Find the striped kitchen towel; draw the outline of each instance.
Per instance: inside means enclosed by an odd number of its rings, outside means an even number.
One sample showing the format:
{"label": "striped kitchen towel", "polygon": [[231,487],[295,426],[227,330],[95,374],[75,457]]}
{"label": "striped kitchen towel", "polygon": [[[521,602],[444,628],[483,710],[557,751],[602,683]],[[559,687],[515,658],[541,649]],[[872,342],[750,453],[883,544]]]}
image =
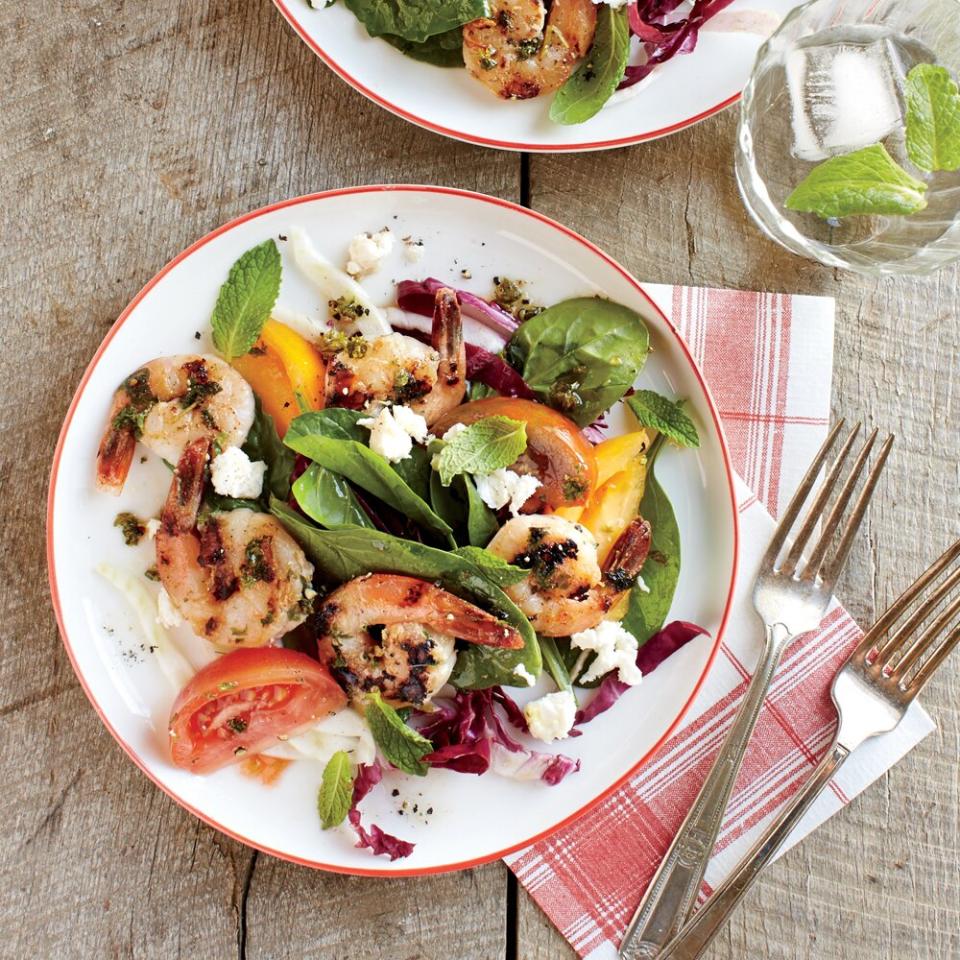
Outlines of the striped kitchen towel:
{"label": "striped kitchen towel", "polygon": [[[505,860],[516,876],[581,957],[611,960],[645,887],[698,792],[745,691],[762,642],[762,632],[750,601],[750,589],[781,508],[787,503],[826,434],[830,414],[834,302],[827,298],[649,285],[645,289],[686,339],[710,386],[721,415],[740,484],[741,558],[737,593],[719,656],[681,728],[635,776],[579,821]],[[741,771],[701,895],[705,897],[729,872],[805,779],[828,747],[836,724],[829,694],[831,679],[862,633],[842,606],[834,603],[818,631],[797,640],[788,648],[773,684]],[[931,720],[916,702],[898,729],[855,752],[791,837],[788,849],[878,778],[934,728]]]}

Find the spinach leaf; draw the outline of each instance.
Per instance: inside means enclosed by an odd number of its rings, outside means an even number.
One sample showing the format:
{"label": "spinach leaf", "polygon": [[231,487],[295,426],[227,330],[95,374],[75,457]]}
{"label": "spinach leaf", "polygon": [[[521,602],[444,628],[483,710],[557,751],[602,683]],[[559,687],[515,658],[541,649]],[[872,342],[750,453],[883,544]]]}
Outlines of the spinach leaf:
{"label": "spinach leaf", "polygon": [[430,455],[426,449],[418,445],[413,445],[410,456],[399,462],[390,464],[391,467],[412,490],[424,501],[428,501],[430,497],[430,481],[432,472]]}
{"label": "spinach leaf", "polygon": [[407,725],[394,708],[382,700],[379,690],[375,689],[368,696],[365,709],[365,717],[377,746],[386,758],[393,766],[410,775],[425,776],[430,766],[423,761],[423,757],[434,751],[431,741]]}
{"label": "spinach leaf", "polygon": [[202,503],[202,510],[217,513],[241,509],[249,509],[261,513],[263,508],[261,501],[242,498],[229,497],[217,494],[209,484],[204,491]]}
{"label": "spinach leaf", "polygon": [[551,105],[549,116],[553,122],[570,125],[584,122],[595,116],[616,90],[624,76],[630,51],[630,33],[626,8],[616,9],[604,4],[598,11],[595,38],[588,56],[558,91]]}
{"label": "spinach leaf", "polygon": [[331,756],[324,769],[320,788],[318,792],[317,805],[323,830],[336,826],[345,820],[352,803],[354,776],[348,754],[341,749]]}
{"label": "spinach leaf", "polygon": [[347,481],[342,476],[314,463],[293,483],[293,493],[298,504],[305,514],[322,526],[328,528],[355,525],[371,528],[375,526],[360,504]]}
{"label": "spinach leaf", "polygon": [[542,401],[564,413],[582,427],[587,425],[621,398],[633,384],[649,353],[649,334],[641,317],[630,308],[599,298],[575,298],[555,304],[522,324],[514,333],[505,350],[505,357],[520,373]]}
{"label": "spinach leaf", "polygon": [[442,67],[464,67],[462,29],[457,27],[436,35],[422,42],[412,42],[399,37],[385,34],[381,37],[405,55],[419,61]]}
{"label": "spinach leaf", "polygon": [[649,464],[645,490],[638,513],[651,523],[652,533],[650,551],[641,575],[649,593],[642,590],[640,586],[634,586],[630,592],[628,610],[622,622],[624,627],[637,638],[639,645],[643,644],[663,626],[670,609],[678,581],[681,558],[680,535],[674,511],[668,497],[655,477],[655,459],[663,446],[664,440],[662,434],[654,442],[649,454]]}
{"label": "spinach leaf", "polygon": [[461,26],[471,21],[488,15],[487,0],[344,0],[346,6],[361,22],[373,37],[388,35],[421,44],[429,38]]}
{"label": "spinach leaf", "polygon": [[459,687],[477,689],[508,683],[515,668],[522,664],[534,677],[539,674],[542,664],[537,638],[527,619],[499,587],[526,577],[525,572],[478,548],[468,547],[445,551],[361,527],[346,527],[333,531],[317,529],[283,503],[273,499],[269,509],[300,544],[324,578],[335,583],[341,583],[371,571],[404,574],[438,582],[446,589],[493,613],[518,630],[524,639],[524,648],[516,650],[472,646],[459,654],[452,681]]}
{"label": "spinach leaf", "polygon": [[295,454],[283,444],[278,434],[272,417],[264,411],[257,399],[254,422],[242,448],[252,461],[264,461],[267,465],[264,488],[264,494],[283,500],[288,499],[290,492],[290,479],[295,463]]}
{"label": "spinach leaf", "polygon": [[446,487],[442,484],[439,474],[432,470],[429,482],[430,488],[430,501],[433,509],[440,516],[456,531],[466,524],[466,504],[456,494],[455,486]]}
{"label": "spinach leaf", "polygon": [[456,481],[466,495],[467,507],[467,516],[466,521],[468,542],[474,547],[485,547],[500,527],[495,514],[480,497],[472,478],[463,475]]}
{"label": "spinach leaf", "polygon": [[362,428],[355,423],[359,416],[355,411],[332,408],[303,414],[292,422],[284,439],[286,445],[326,468],[345,477],[353,483],[382,500],[424,528],[438,535],[448,537],[452,532],[451,527],[431,509],[428,503],[411,488],[385,458],[375,453],[362,442]]}
{"label": "spinach leaf", "polygon": [[568,667],[563,654],[558,646],[557,638],[538,635],[542,655],[545,668],[551,675],[557,685],[558,689],[573,693],[573,686],[570,676]]}

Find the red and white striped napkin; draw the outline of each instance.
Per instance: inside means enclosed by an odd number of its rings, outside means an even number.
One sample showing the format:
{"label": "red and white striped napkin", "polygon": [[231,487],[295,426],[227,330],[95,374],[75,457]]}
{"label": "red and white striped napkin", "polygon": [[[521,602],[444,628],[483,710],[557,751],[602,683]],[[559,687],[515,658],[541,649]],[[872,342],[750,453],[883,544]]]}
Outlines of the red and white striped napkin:
{"label": "red and white striped napkin", "polygon": [[[735,467],[740,476],[741,563],[735,600],[721,651],[682,728],[639,773],[592,812],[555,835],[505,859],[516,876],[581,957],[611,960],[645,887],[698,792],[743,696],[763,638],[750,599],[750,589],[782,504],[786,505],[826,434],[830,414],[834,301],[826,298],[649,285],[645,289],[684,336],[710,384],[724,424]],[[817,632],[795,641],[786,651],[746,757],[702,892],[703,898],[725,877],[794,792],[799,789],[831,741],[836,722],[828,691],[833,676],[862,632],[840,604],[834,604]],[[863,790],[934,729],[929,716],[915,703],[898,729],[856,751],[790,838],[787,850]]]}

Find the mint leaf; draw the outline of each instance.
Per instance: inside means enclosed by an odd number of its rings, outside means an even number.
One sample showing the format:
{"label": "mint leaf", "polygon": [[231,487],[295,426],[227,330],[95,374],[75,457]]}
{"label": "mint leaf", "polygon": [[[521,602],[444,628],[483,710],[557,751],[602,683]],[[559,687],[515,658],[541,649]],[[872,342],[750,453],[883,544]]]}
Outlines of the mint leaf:
{"label": "mint leaf", "polygon": [[549,115],[553,122],[569,125],[585,122],[598,113],[617,88],[624,75],[630,51],[630,31],[625,7],[617,10],[605,5],[598,10],[595,38],[587,57],[566,81],[557,93],[551,105]]}
{"label": "mint leaf", "polygon": [[877,214],[910,214],[926,208],[926,184],[912,177],[892,159],[884,147],[878,144],[847,154],[831,158],[816,166],[786,200],[785,204],[788,209],[814,213],[824,218]]}
{"label": "mint leaf", "polygon": [[906,114],[906,148],[911,162],[920,169],[929,172],[940,170],[954,171],[960,168],[960,91],[946,68],[929,64],[918,64],[909,71],[905,82]]}
{"label": "mint leaf", "polygon": [[354,775],[347,752],[341,750],[334,753],[327,763],[323,772],[321,786],[318,793],[317,806],[323,830],[329,829],[343,822],[349,811],[352,801]]}
{"label": "mint leaf", "polygon": [[383,701],[378,690],[374,689],[369,696],[365,710],[365,716],[376,744],[388,761],[395,767],[408,774],[425,777],[429,766],[421,759],[434,750],[430,741],[405,724],[393,707]]}
{"label": "mint leaf", "polygon": [[493,416],[474,422],[446,442],[436,462],[443,486],[449,486],[456,475],[464,473],[485,475],[514,463],[523,453],[527,447],[526,424],[503,416]]}
{"label": "mint leaf", "polygon": [[226,282],[221,286],[211,320],[214,346],[228,360],[246,353],[254,346],[276,302],[279,291],[282,270],[280,254],[275,241],[271,239],[247,251],[232,265]]}
{"label": "mint leaf", "polygon": [[654,429],[683,447],[699,447],[700,441],[696,427],[688,415],[682,410],[682,402],[675,402],[651,390],[640,390],[628,398],[626,402],[642,427]]}

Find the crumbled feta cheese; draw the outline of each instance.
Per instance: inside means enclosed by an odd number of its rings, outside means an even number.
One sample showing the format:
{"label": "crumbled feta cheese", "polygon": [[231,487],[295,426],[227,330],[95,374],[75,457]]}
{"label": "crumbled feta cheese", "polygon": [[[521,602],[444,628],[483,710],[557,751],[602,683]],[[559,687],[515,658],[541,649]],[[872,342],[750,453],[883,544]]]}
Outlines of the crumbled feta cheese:
{"label": "crumbled feta cheese", "polygon": [[148,540],[153,540],[155,537],[161,526],[161,521],[157,518],[151,518],[146,521],[146,533]]}
{"label": "crumbled feta cheese", "polygon": [[600,5],[604,4],[608,6],[612,9],[619,9],[625,7],[630,0],[593,0],[594,5]]}
{"label": "crumbled feta cheese", "polygon": [[256,499],[261,495],[266,465],[263,461],[251,461],[244,451],[238,447],[229,447],[213,460],[211,466],[211,477],[214,489],[219,495],[237,498]]}
{"label": "crumbled feta cheese", "polygon": [[638,646],[636,638],[623,627],[621,621],[600,621],[596,627],[573,634],[570,638],[570,645],[583,651],[592,651],[596,653],[596,658],[582,678],[584,682],[595,680],[616,669],[620,681],[630,686],[639,684],[643,676],[636,664]]}
{"label": "crumbled feta cheese", "polygon": [[488,475],[475,477],[477,491],[482,500],[493,509],[499,509],[508,504],[512,515],[517,516],[524,504],[541,485],[540,480],[530,475],[521,475],[509,469],[501,468]]}
{"label": "crumbled feta cheese", "polygon": [[443,434],[442,439],[446,442],[448,442],[467,429],[467,425],[462,423],[455,423]]}
{"label": "crumbled feta cheese", "polygon": [[379,267],[382,259],[389,255],[393,250],[395,239],[392,233],[388,228],[374,234],[364,233],[357,234],[350,242],[346,267],[346,272],[352,276],[356,277],[375,272]]}
{"label": "crumbled feta cheese", "polygon": [[635,586],[643,593],[649,593],[651,592],[649,587],[646,583],[642,576],[638,574],[635,580]]}
{"label": "crumbled feta cheese", "polygon": [[175,628],[183,623],[183,619],[173,603],[165,589],[161,586],[157,599],[157,614],[156,619],[157,623],[166,628]]}
{"label": "crumbled feta cheese", "polygon": [[559,691],[544,696],[527,704],[523,711],[531,736],[545,742],[549,742],[567,737],[574,723],[577,710],[577,705],[573,694],[567,691]]}
{"label": "crumbled feta cheese", "polygon": [[520,664],[515,667],[513,671],[513,676],[520,680],[522,680],[526,686],[533,686],[537,679],[527,670],[523,664]]}
{"label": "crumbled feta cheese", "polygon": [[420,443],[426,442],[428,435],[426,420],[407,406],[396,405],[382,408],[375,416],[358,420],[358,424],[370,430],[369,448],[393,463],[403,460],[411,455],[414,440]]}
{"label": "crumbled feta cheese", "polygon": [[412,263],[418,263],[422,260],[424,253],[424,245],[423,240],[408,237],[404,239],[404,255],[407,262]]}

